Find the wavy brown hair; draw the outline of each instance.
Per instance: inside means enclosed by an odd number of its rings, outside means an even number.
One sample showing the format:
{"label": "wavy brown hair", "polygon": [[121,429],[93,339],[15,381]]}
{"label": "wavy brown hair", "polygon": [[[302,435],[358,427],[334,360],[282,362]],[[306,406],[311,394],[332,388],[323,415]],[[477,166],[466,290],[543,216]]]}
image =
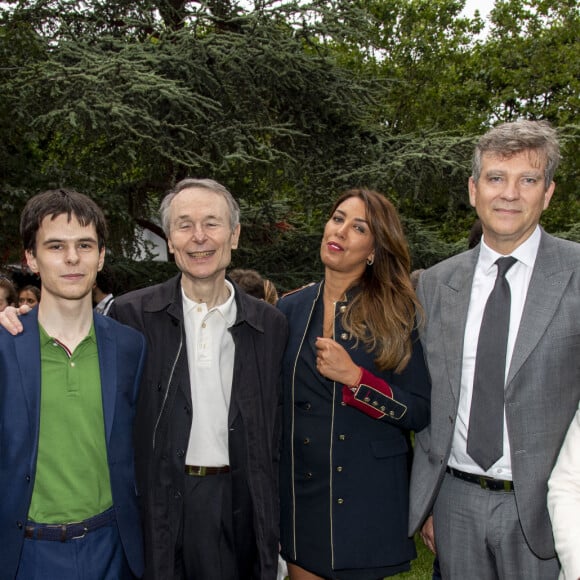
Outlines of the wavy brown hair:
{"label": "wavy brown hair", "polygon": [[366,189],[352,189],[343,193],[334,204],[330,215],[333,215],[338,206],[348,198],[359,197],[365,204],[367,220],[375,241],[374,252],[375,256],[374,263],[367,266],[359,282],[360,290],[349,305],[343,316],[343,325],[353,338],[363,343],[369,352],[376,352],[375,362],[380,370],[393,369],[400,373],[408,364],[412,351],[412,332],[415,327],[417,314],[422,310],[416,297],[410,278],[411,259],[408,246],[398,214],[393,204],[378,192]]}

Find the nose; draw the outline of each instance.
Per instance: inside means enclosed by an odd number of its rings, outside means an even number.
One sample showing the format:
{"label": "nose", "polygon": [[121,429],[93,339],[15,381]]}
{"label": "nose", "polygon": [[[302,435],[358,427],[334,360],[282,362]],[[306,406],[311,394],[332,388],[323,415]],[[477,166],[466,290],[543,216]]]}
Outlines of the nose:
{"label": "nose", "polygon": [[502,197],[508,201],[512,201],[519,198],[519,183],[516,179],[507,181],[506,186],[502,193]]}
{"label": "nose", "polygon": [[79,255],[76,248],[72,247],[67,249],[66,257],[65,258],[67,262],[73,264],[78,263],[79,259]]}
{"label": "nose", "polygon": [[205,230],[205,228],[201,225],[195,225],[192,230],[192,239],[197,243],[203,243],[205,240],[207,236]]}
{"label": "nose", "polygon": [[337,236],[344,238],[348,229],[348,226],[345,220],[339,226],[336,231]]}

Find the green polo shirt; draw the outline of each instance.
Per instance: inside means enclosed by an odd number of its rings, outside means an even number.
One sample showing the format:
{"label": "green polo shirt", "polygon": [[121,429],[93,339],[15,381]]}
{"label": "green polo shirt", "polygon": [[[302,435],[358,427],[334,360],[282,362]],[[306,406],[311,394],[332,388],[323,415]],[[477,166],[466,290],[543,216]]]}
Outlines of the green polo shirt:
{"label": "green polo shirt", "polygon": [[35,481],[28,519],[43,523],[60,523],[80,521],[102,512],[112,506],[112,498],[107,457],[98,353],[94,327],[71,354],[65,346],[49,336],[40,324],[41,381],[40,429]]}

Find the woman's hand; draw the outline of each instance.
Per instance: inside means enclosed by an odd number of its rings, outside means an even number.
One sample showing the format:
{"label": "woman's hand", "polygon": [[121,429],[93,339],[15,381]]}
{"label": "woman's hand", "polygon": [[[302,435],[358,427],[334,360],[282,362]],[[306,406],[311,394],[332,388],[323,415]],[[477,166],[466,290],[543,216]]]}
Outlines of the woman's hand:
{"label": "woman's hand", "polygon": [[317,350],[316,365],[318,372],[325,377],[339,383],[349,385],[355,385],[360,378],[361,370],[352,360],[349,354],[341,345],[331,338],[326,338],[318,337],[315,344]]}

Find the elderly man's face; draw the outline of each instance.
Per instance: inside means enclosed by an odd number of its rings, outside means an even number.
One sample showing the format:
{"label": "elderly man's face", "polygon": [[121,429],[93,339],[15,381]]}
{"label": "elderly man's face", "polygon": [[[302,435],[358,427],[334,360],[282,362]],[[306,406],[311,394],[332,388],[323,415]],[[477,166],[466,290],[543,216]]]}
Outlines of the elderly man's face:
{"label": "elderly man's face", "polygon": [[180,191],[171,202],[170,211],[170,227],[169,250],[174,254],[177,265],[186,278],[192,281],[204,281],[219,282],[225,278],[225,271],[231,261],[231,249],[237,249],[240,231],[239,225],[232,231],[230,223],[230,212],[224,196],[207,189],[191,187]]}

